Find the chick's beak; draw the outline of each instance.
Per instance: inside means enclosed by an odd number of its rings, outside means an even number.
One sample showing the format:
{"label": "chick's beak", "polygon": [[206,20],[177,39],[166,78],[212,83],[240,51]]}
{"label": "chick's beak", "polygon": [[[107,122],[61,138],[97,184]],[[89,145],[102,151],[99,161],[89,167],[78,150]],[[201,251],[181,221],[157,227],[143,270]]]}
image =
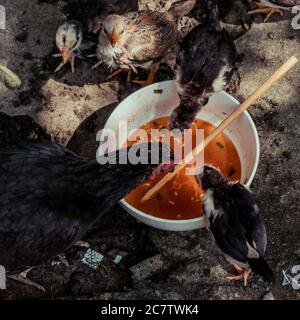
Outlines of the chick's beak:
{"label": "chick's beak", "polygon": [[113,48],[114,48],[119,40],[118,34],[117,33],[114,27],[113,30],[109,37],[108,38],[109,41],[112,47]]}
{"label": "chick's beak", "polygon": [[64,63],[67,63],[70,57],[70,49],[69,49],[65,47],[63,47],[61,51],[61,55]]}

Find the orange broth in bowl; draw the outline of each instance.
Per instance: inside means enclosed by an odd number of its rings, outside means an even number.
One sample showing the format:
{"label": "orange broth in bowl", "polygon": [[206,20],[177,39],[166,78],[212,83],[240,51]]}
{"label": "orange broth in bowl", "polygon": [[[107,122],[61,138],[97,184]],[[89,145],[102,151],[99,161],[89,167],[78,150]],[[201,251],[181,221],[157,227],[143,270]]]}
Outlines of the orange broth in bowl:
{"label": "orange broth in bowl", "polygon": [[[165,185],[155,197],[143,203],[140,201],[144,194],[154,186],[162,177],[159,177],[152,181],[148,181],[142,184],[126,196],[125,200],[131,205],[137,209],[147,214],[160,218],[174,220],[184,220],[202,217],[203,213],[202,200],[203,192],[196,181],[195,177],[190,175],[186,175],[184,169],[179,172],[177,176]],[[211,164],[219,168],[225,176],[234,181],[241,179],[241,162],[237,151],[232,141],[223,133],[222,133],[207,146],[204,151],[204,160],[206,164]],[[196,147],[196,129],[204,129],[204,137],[206,138],[215,128],[212,124],[200,119],[196,119],[192,127],[192,132],[193,140],[192,147]],[[164,117],[152,121],[139,128],[147,131],[149,141],[151,137],[150,131],[153,129],[164,129],[168,127],[169,117]],[[143,139],[135,134],[127,141],[128,146],[141,142]],[[177,137],[171,136],[170,143],[171,148],[174,149]],[[155,140],[161,140],[161,136],[157,136]]]}

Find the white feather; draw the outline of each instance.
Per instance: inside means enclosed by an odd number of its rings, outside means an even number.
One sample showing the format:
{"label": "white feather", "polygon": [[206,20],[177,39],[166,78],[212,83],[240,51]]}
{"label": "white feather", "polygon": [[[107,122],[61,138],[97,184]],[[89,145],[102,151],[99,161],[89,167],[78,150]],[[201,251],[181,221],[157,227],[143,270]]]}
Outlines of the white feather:
{"label": "white feather", "polygon": [[247,246],[248,250],[247,257],[251,259],[257,259],[259,258],[259,254],[247,241]]}
{"label": "white feather", "polygon": [[219,75],[218,76],[214,81],[212,86],[215,92],[219,92],[222,91],[226,83],[226,79],[225,77],[226,73],[230,71],[232,69],[226,64],[220,71]]}
{"label": "white feather", "polygon": [[214,203],[214,191],[209,189],[206,193],[203,199],[204,208],[205,214],[208,219],[212,218],[213,220],[213,221],[217,218],[215,217],[220,217],[223,213],[224,212],[220,209],[216,209]]}

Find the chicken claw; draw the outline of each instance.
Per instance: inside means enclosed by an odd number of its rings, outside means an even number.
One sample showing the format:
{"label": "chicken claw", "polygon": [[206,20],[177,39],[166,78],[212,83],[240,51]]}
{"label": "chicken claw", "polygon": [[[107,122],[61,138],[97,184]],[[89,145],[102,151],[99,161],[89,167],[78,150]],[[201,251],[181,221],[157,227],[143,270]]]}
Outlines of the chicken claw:
{"label": "chicken claw", "polygon": [[145,86],[149,85],[153,83],[157,72],[159,68],[159,64],[156,63],[152,65],[147,79],[145,80],[134,80],[130,82],[137,84],[144,86]]}
{"label": "chicken claw", "polygon": [[[71,53],[67,56],[67,58],[63,60],[61,64],[56,68],[54,72],[56,73],[62,69],[64,65],[66,65],[69,61],[71,65],[71,70],[73,74],[75,71],[75,54]],[[54,54],[53,57],[61,57],[61,54]]]}
{"label": "chicken claw", "polygon": [[230,276],[226,277],[227,280],[232,281],[239,281],[243,279],[244,281],[244,286],[246,287],[248,283],[248,279],[251,272],[251,269],[245,269],[238,275],[234,276]]}
{"label": "chicken claw", "polygon": [[128,76],[127,74],[127,82],[131,82],[132,74],[132,70],[130,69],[124,68],[120,68],[118,69],[105,79],[108,80],[109,80],[121,73],[123,72],[127,72]]}
{"label": "chicken claw", "polygon": [[44,287],[38,284],[27,278],[27,275],[28,273],[32,268],[29,269],[17,275],[15,275],[9,276],[9,278],[15,281],[22,283],[26,285],[28,285],[36,289],[45,293],[46,291]]}
{"label": "chicken claw", "polygon": [[266,19],[265,17],[264,22],[267,22],[272,15],[276,13],[281,14],[279,15],[283,16],[283,10],[277,8],[265,7],[263,8],[259,8],[248,12],[249,15],[253,15],[263,13],[267,14]]}

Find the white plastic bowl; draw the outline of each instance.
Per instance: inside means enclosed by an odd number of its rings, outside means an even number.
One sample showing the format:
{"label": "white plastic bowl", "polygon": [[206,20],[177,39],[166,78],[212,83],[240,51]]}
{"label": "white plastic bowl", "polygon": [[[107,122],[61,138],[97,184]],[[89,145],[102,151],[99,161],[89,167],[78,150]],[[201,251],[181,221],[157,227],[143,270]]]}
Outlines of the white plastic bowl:
{"label": "white plastic bowl", "polygon": [[[154,119],[170,115],[173,110],[178,104],[179,101],[174,81],[165,81],[148,86],[139,90],[131,95],[121,102],[111,115],[104,128],[111,129],[118,135],[118,123],[123,120],[128,121],[128,133],[133,130]],[[241,182],[250,187],[257,169],[259,158],[259,139],[255,125],[248,112],[245,112],[224,132],[233,142],[238,152],[241,161],[242,171]],[[203,227],[203,218],[197,218],[185,220],[170,220],[155,217],[138,210],[132,206],[123,199],[120,203],[125,210],[137,219],[146,224],[156,228],[171,231],[184,231],[197,229]],[[198,115],[198,117],[216,126],[239,106],[239,102],[234,98],[225,92],[215,93],[210,99],[209,103]],[[121,144],[126,142],[128,136],[123,136]],[[154,90],[162,90],[161,94],[155,93]]]}

